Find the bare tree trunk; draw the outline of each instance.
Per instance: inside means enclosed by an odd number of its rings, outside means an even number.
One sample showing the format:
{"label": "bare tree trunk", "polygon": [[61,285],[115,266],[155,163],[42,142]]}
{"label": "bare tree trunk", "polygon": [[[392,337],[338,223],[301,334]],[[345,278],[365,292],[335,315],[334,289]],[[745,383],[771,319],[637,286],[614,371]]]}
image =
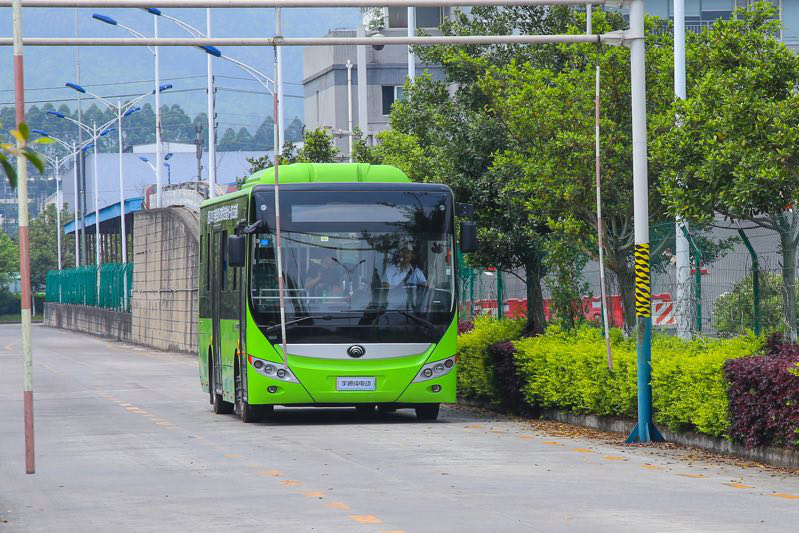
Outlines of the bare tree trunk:
{"label": "bare tree trunk", "polygon": [[544,312],[542,288],[541,287],[541,268],[540,261],[533,261],[525,265],[526,288],[527,298],[527,325],[526,323],[524,334],[529,336],[538,335],[544,333],[546,326],[546,321]]}
{"label": "bare tree trunk", "polygon": [[624,323],[623,327],[626,334],[628,335],[632,333],[636,324],[635,295],[635,277],[634,270],[627,268],[621,268],[615,272],[617,276],[619,288],[619,293],[621,298],[623,309]]}
{"label": "bare tree trunk", "polygon": [[783,297],[783,316],[786,326],[786,336],[790,341],[795,342],[797,337],[796,330],[796,277],[797,255],[797,245],[794,239],[792,224],[780,225],[779,231],[781,243],[782,267]]}

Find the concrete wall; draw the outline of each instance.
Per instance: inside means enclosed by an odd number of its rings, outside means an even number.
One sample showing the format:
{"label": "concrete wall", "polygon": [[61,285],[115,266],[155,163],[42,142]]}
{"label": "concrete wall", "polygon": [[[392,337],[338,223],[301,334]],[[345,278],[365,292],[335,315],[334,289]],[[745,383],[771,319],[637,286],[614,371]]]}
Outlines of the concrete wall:
{"label": "concrete wall", "polygon": [[82,332],[132,343],[132,314],[85,306],[53,303],[45,303],[44,321],[45,325],[77,332]]}
{"label": "concrete wall", "polygon": [[136,230],[133,241],[134,272],[133,291],[131,305],[133,342],[163,350],[197,353],[198,280],[197,271],[199,248],[199,223],[197,214],[188,208],[173,207],[168,208],[144,210],[136,213],[135,224]]}
{"label": "concrete wall", "polygon": [[134,269],[131,314],[91,307],[51,303],[45,304],[45,325],[106,337],[163,350],[197,353],[198,278],[199,230],[198,215],[192,210],[183,206],[139,211],[135,213],[135,232],[133,242]]}

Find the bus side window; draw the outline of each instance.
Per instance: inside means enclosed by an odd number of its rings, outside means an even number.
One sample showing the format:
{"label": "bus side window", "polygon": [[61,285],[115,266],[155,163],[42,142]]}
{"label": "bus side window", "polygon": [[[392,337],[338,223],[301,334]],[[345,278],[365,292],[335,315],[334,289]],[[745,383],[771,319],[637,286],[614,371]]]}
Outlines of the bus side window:
{"label": "bus side window", "polygon": [[211,244],[212,242],[210,233],[206,233],[205,236],[205,290],[207,291],[211,290],[211,267],[214,265],[211,262]]}
{"label": "bus side window", "polygon": [[227,289],[227,276],[228,272],[227,253],[227,231],[222,231],[220,236],[221,240],[221,252],[220,250],[221,255],[220,259],[221,263],[220,282],[220,290],[223,291]]}

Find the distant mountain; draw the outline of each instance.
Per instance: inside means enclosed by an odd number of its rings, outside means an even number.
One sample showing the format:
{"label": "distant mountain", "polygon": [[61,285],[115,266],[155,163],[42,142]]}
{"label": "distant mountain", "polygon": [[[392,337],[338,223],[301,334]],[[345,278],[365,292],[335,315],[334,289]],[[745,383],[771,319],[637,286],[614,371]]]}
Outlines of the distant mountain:
{"label": "distant mountain", "polygon": [[[140,94],[151,90],[154,73],[152,54],[144,47],[85,47],[80,50],[81,83],[91,91],[104,96]],[[218,131],[220,136],[227,128],[249,127],[253,131],[273,109],[269,95],[256,94],[263,89],[252,81],[226,78],[247,76],[240,69],[221,59],[216,59]],[[73,105],[76,92],[63,88],[65,81],[76,81],[76,49],[63,47],[27,47],[25,51],[25,81],[28,102],[53,102],[57,108],[62,102]],[[174,85],[174,89],[162,97],[164,105],[178,103],[191,116],[206,110],[206,54],[196,49],[161,47],[161,77]],[[287,36],[322,36],[331,28],[354,27],[359,19],[359,9],[338,8],[334,9],[283,9],[283,33]],[[274,9],[223,9],[212,10],[212,34],[216,36],[271,36],[274,32]],[[115,37],[129,36],[125,30],[92,19],[92,13],[101,12],[145,35],[153,35],[153,17],[139,9],[78,9],[79,33],[85,37]],[[75,9],[27,8],[22,12],[25,36],[58,37],[73,37],[76,29]],[[302,49],[286,47],[284,54],[285,107],[287,123],[295,116],[303,117],[302,82]],[[224,53],[251,65],[270,77],[273,73],[273,52],[271,48],[240,47],[223,49]],[[9,46],[0,57],[0,106],[13,102],[12,50]],[[205,9],[172,9],[165,12],[204,31],[206,26]],[[162,37],[182,37],[187,35],[170,21],[161,18],[158,31]],[[11,36],[11,10],[3,7],[0,11],[0,35]]]}

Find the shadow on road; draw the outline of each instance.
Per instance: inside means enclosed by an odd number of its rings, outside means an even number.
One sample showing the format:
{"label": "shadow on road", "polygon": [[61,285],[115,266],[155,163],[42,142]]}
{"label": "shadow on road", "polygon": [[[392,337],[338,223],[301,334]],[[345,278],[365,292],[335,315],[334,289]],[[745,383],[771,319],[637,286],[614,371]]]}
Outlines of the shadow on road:
{"label": "shadow on road", "polygon": [[413,409],[401,409],[391,413],[383,413],[376,411],[370,414],[357,413],[354,408],[346,407],[294,408],[276,407],[274,412],[255,425],[276,426],[301,425],[341,425],[414,424],[444,424],[456,422],[460,423],[472,420],[483,420],[483,418],[473,413],[459,409],[454,406],[442,406],[441,413],[437,421],[418,421]]}

